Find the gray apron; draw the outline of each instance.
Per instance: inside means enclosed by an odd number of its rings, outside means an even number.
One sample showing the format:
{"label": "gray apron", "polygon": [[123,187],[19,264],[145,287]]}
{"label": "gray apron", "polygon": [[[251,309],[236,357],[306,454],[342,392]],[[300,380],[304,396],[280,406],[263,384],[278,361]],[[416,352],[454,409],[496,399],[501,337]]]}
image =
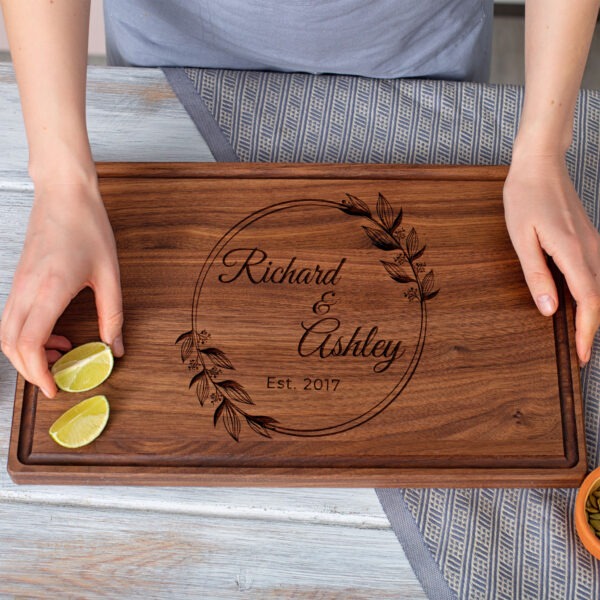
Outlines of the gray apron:
{"label": "gray apron", "polygon": [[416,77],[478,81],[485,81],[488,76],[491,50],[492,0],[144,0],[104,0],[108,61],[110,65],[143,66],[179,66],[345,74],[379,78]]}

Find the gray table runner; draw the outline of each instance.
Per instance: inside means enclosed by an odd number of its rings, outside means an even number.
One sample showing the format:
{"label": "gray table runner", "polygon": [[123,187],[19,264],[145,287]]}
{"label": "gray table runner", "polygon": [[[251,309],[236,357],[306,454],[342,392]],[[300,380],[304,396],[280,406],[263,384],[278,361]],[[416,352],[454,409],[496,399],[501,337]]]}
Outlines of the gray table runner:
{"label": "gray table runner", "polygon": [[[320,76],[266,72],[190,69],[164,69],[168,79],[218,160],[285,162],[351,162],[436,164],[509,164],[523,93],[520,87],[419,80],[379,80],[346,76]],[[377,495],[415,572],[430,598],[591,600],[600,597],[600,564],[585,550],[576,537],[572,515],[577,490],[547,489],[376,489]],[[567,158],[570,172],[590,219],[599,227],[600,145],[600,92],[582,91],[576,108],[574,141]],[[586,439],[590,469],[598,465],[600,445],[600,348],[597,338],[590,364],[582,373],[585,408]]]}

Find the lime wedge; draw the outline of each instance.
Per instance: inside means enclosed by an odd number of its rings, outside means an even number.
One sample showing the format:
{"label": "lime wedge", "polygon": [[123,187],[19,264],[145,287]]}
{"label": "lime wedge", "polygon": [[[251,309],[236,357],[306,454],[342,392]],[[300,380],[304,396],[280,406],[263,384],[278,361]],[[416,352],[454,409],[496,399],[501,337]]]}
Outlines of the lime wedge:
{"label": "lime wedge", "polygon": [[61,357],[52,365],[51,370],[56,384],[61,390],[69,392],[81,392],[91,390],[105,381],[112,371],[114,363],[112,352],[109,346],[101,342],[91,342],[77,347],[68,352]]}
{"label": "lime wedge", "polygon": [[60,445],[67,448],[78,448],[88,444],[97,438],[106,426],[109,416],[109,404],[106,397],[102,395],[97,395],[81,401],[61,415],[52,425],[49,430],[50,436]]}

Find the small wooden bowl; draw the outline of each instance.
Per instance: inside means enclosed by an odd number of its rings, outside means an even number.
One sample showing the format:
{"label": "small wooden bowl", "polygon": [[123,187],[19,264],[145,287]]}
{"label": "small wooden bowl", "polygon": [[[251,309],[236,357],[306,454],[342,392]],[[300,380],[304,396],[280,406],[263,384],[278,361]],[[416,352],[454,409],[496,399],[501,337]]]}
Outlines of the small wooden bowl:
{"label": "small wooden bowl", "polygon": [[579,489],[576,500],[574,514],[577,533],[583,544],[590,553],[598,559],[600,559],[600,539],[596,535],[588,520],[588,516],[586,510],[586,503],[590,493],[600,490],[600,467],[592,471],[584,480]]}

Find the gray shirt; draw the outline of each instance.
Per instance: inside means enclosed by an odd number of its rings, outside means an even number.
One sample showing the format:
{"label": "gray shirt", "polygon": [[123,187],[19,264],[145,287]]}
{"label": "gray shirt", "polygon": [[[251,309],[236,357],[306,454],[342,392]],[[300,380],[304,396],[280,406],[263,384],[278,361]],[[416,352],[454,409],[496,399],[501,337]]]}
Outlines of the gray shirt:
{"label": "gray shirt", "polygon": [[485,81],[488,75],[491,46],[493,0],[171,0],[104,0],[108,61],[112,65],[205,67],[347,74],[381,78],[414,77]]}

